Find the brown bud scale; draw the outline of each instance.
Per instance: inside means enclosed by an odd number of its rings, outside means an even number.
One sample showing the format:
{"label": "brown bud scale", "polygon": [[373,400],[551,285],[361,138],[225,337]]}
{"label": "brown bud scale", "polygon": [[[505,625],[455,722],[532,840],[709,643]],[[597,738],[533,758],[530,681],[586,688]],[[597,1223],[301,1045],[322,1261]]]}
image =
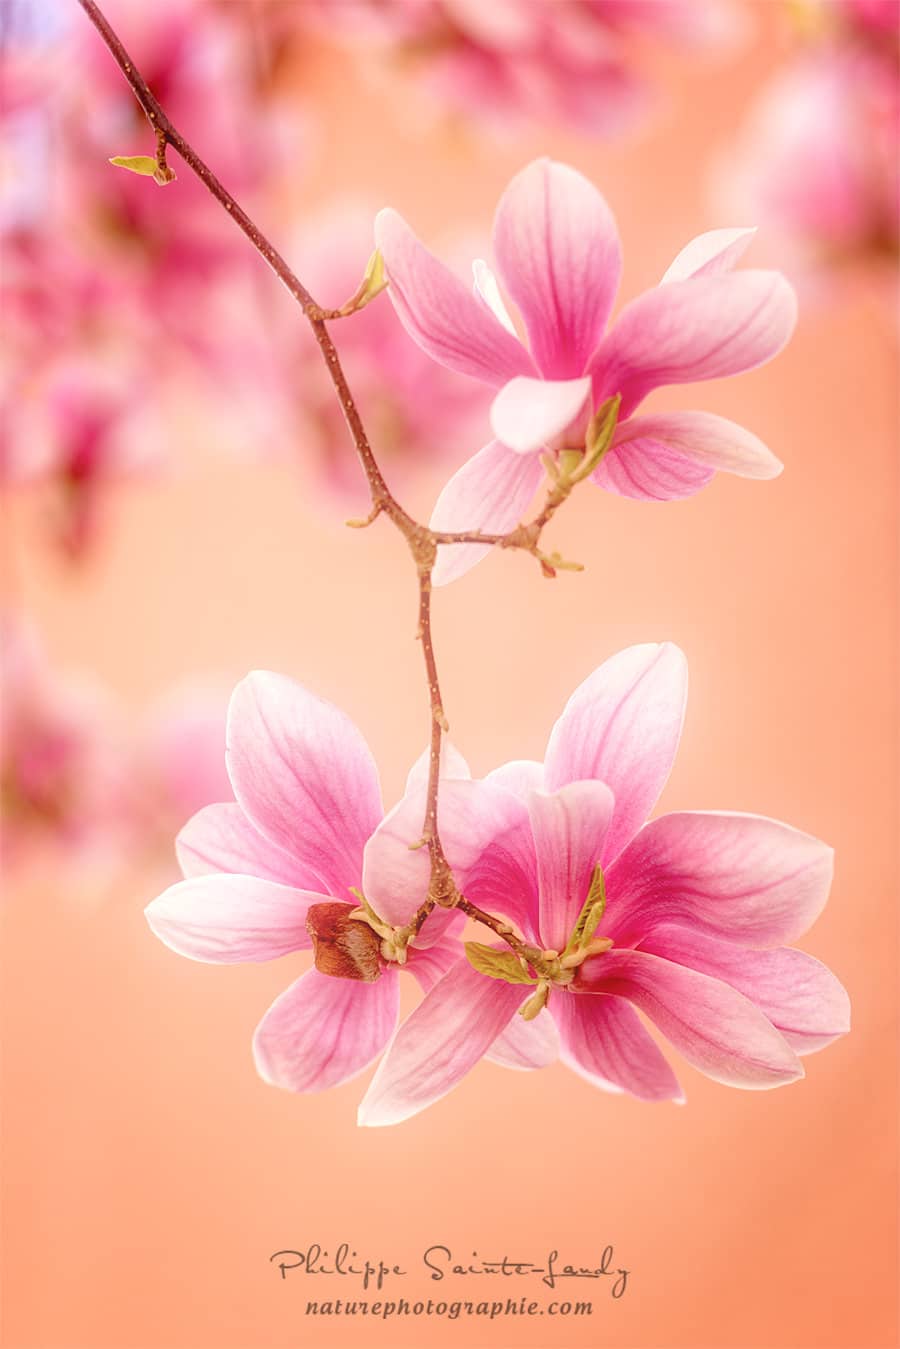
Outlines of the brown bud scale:
{"label": "brown bud scale", "polygon": [[352,905],[338,901],[312,905],[308,911],[306,925],[312,939],[315,967],[322,973],[333,977],[373,982],[382,974],[382,963],[380,957],[380,938],[367,923],[351,918]]}

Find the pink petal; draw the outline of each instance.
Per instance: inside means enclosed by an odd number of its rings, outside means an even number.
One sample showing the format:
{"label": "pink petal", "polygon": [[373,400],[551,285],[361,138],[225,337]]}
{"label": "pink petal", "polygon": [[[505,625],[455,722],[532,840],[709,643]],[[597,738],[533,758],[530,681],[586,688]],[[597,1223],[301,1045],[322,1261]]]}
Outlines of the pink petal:
{"label": "pink petal", "polygon": [[392,1125],[413,1116],[446,1095],[484,1055],[523,1002],[523,988],[481,975],[464,960],[458,962],[400,1027],[359,1108],[358,1123],[364,1126]]}
{"label": "pink petal", "polygon": [[518,374],[533,373],[534,365],[523,345],[501,325],[485,304],[472,295],[466,285],[423,246],[398,212],[388,209],[378,213],[375,223],[376,244],[383,256],[390,284],[388,292],[401,321],[413,339],[427,354],[447,368],[492,384],[501,384]]}
{"label": "pink petal", "polygon": [[237,803],[222,803],[204,807],[183,827],[176,839],[176,852],[181,868],[186,878],[217,873],[250,875],[306,889],[315,889],[321,884],[314,872],[283,851],[257,831]]}
{"label": "pink petal", "polygon": [[[385,817],[373,833],[365,848],[362,878],[363,893],[381,918],[394,926],[401,927],[408,923],[427,896],[431,874],[430,856],[427,847],[422,844],[425,812],[425,789],[421,787],[402,799]],[[439,802],[439,828],[446,811],[447,792],[442,790]]]}
{"label": "pink petal", "polygon": [[496,277],[483,259],[476,259],[473,263],[474,293],[488,308],[507,331],[516,337],[515,326],[504,302]]}
{"label": "pink petal", "polygon": [[530,792],[544,789],[544,766],[540,762],[528,760],[514,760],[487,774],[484,781],[508,791],[524,800]]}
{"label": "pink petal", "polygon": [[[451,926],[456,929],[457,938],[464,925],[464,915],[457,913],[452,913],[447,916],[452,922],[445,926],[443,940],[426,948],[412,943],[408,949],[408,958],[406,967],[413,975],[426,995],[461,957],[462,951],[459,941],[447,937],[447,927]],[[427,928],[436,920],[433,914],[427,921]]]}
{"label": "pink petal", "polygon": [[583,409],[591,390],[590,376],[568,380],[543,380],[519,375],[504,386],[494,399],[490,413],[491,427],[498,440],[517,453],[525,454],[537,451],[561,435]]}
{"label": "pink petal", "polygon": [[614,807],[613,793],[603,782],[578,780],[551,794],[535,791],[527,800],[537,859],[540,909],[539,930],[544,947],[560,951],[566,946],[588,895],[594,868],[601,858]]}
{"label": "pink petal", "polygon": [[545,761],[546,790],[552,791],[569,782],[594,778],[606,783],[615,796],[615,808],[602,859],[605,866],[625,845],[649,815],[669,775],[680,736],[686,698],[687,668],[683,653],[671,643],[634,646],[617,654],[597,669],[574,692],[551,733]]}
{"label": "pink petal", "polygon": [[602,195],[585,177],[567,165],[540,158],[515,176],[498,204],[494,227],[494,250],[503,284],[523,315],[532,352],[542,374],[552,379],[564,379],[583,374],[588,360],[602,334],[616,294],[621,271],[621,250],[614,217]]}
{"label": "pink petal", "polygon": [[664,501],[687,498],[701,490],[713,479],[714,469],[699,464],[653,436],[638,437],[632,441],[624,440],[608,452],[591,477],[596,485],[620,495],[639,500]]}
{"label": "pink petal", "polygon": [[282,675],[256,672],[246,677],[236,688],[229,707],[226,759],[236,798],[258,830],[320,878],[322,889],[339,898],[348,898],[348,888],[360,885],[364,844],[382,815],[377,769],[361,733],[343,712]]}
{"label": "pink petal", "polygon": [[252,1045],[258,1073],[268,1083],[296,1092],[318,1092],[344,1083],[366,1069],[383,1050],[396,1026],[399,1008],[399,980],[394,970],[387,970],[378,981],[370,983],[328,976],[312,968],[276,999],[258,1025]]}
{"label": "pink petal", "polygon": [[211,875],[178,882],[145,907],[145,915],[153,933],[175,952],[196,960],[211,963],[230,963],[269,960],[312,945],[306,929],[306,917],[309,906],[323,901],[323,896],[254,877],[238,875]]}
{"label": "pink petal", "polygon": [[[543,1011],[534,1020],[526,1021],[516,1014],[492,1044],[485,1057],[491,1061],[513,1070],[526,1071],[540,1069],[556,1061],[560,1054],[560,1039],[553,1017]],[[528,990],[528,998],[534,990]]]}
{"label": "pink petal", "polygon": [[833,851],[817,839],[776,821],[758,816],[734,813],[684,812],[662,816],[644,827],[607,873],[608,904],[604,932],[625,946],[643,941],[657,926],[674,923],[745,945],[763,947],[778,946],[796,939],[814,922],[827,900],[833,869]]}
{"label": "pink petal", "polygon": [[747,998],[719,980],[642,952],[613,950],[585,963],[581,968],[579,983],[586,989],[623,996],[645,1013],[689,1063],[716,1081],[743,1088],[771,1088],[803,1077],[803,1066],[781,1034]]}
{"label": "pink petal", "polygon": [[[444,736],[441,745],[440,779],[471,779],[470,769],[465,759],[452,743]],[[426,791],[430,764],[430,750],[426,748],[415,762],[408,775],[404,795],[410,795],[417,791]]]}
{"label": "pink petal", "polygon": [[721,275],[730,272],[745,253],[756,233],[756,227],[743,228],[722,228],[706,232],[692,239],[678,254],[662,277],[660,284],[684,280],[697,276]]}
{"label": "pink petal", "polygon": [[627,305],[591,360],[595,402],[621,392],[623,418],[654,388],[667,384],[699,381],[740,373],[769,361],[785,346],[795,326],[797,306],[794,290],[779,272],[745,270],[724,275],[703,277],[667,284],[645,293]]}
{"label": "pink petal", "polygon": [[827,967],[804,952],[785,947],[769,950],[749,950],[684,928],[660,927],[640,948],[721,980],[735,988],[757,1006],[781,1033],[798,1055],[821,1049],[850,1028],[850,1004],[846,991]]}
{"label": "pink petal", "polygon": [[[478,879],[491,864],[481,860],[490,843],[495,868],[502,867],[502,885],[521,886],[522,863],[519,853],[528,837],[527,813],[522,803],[510,794],[480,782],[449,780],[441,784],[438,806],[438,825],[443,848],[458,884],[468,895],[473,868],[480,866],[474,884],[479,893]],[[424,789],[406,796],[381,822],[366,846],[363,873],[364,894],[380,916],[397,927],[406,924],[427,896],[431,871],[428,849],[416,846],[422,835],[424,816]],[[423,939],[433,932],[433,919],[423,928]],[[506,837],[511,835],[516,847],[511,853]]]}
{"label": "pink petal", "polygon": [[[440,494],[430,522],[433,529],[446,531],[471,530],[500,534],[508,532],[520,523],[540,484],[544,470],[537,456],[519,454],[497,441],[492,441],[457,471]],[[464,575],[491,550],[489,545],[440,545],[433,576],[434,586],[444,585]]]}
{"label": "pink petal", "polygon": [[626,1091],[643,1100],[685,1099],[672,1069],[630,1005],[622,999],[601,994],[581,994],[562,991],[551,994],[550,1009],[560,1028],[562,1061],[593,1084],[614,1092]]}
{"label": "pink petal", "polygon": [[[746,478],[771,479],[782,473],[783,465],[757,437],[739,425],[715,414],[700,412],[673,412],[633,417],[618,426],[612,448],[593,476],[598,484],[630,496],[640,493],[627,487],[631,480],[641,489],[646,481],[650,489],[639,494],[662,499],[687,495],[705,485],[715,470],[730,472]],[[665,496],[668,475],[673,479],[673,489]],[[676,490],[680,481],[684,482],[686,490]]]}

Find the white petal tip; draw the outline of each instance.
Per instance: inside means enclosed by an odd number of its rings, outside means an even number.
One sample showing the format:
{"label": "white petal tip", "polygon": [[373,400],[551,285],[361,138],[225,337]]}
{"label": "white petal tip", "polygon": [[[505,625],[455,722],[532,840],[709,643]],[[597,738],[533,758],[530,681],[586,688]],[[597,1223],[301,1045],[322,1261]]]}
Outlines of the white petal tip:
{"label": "white petal tip", "polygon": [[357,1126],[361,1128],[379,1128],[386,1127],[403,1122],[408,1116],[401,1113],[380,1111],[377,1106],[366,1106],[364,1101],[359,1107],[357,1113]]}

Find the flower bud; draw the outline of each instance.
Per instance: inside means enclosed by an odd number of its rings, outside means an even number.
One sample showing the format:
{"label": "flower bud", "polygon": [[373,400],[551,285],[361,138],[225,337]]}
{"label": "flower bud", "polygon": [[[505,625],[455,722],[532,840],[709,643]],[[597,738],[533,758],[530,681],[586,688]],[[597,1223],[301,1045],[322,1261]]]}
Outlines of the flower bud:
{"label": "flower bud", "polygon": [[353,911],[351,905],[336,901],[312,905],[307,912],[306,928],[312,939],[315,968],[328,976],[371,982],[377,981],[383,971],[379,955],[380,939],[368,924],[350,916]]}

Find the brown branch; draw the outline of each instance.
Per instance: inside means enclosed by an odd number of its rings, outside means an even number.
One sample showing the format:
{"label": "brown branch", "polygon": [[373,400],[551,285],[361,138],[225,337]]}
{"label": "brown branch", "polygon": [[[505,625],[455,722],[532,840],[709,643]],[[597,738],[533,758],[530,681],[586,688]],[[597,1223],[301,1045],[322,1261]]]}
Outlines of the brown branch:
{"label": "brown branch", "polygon": [[442,736],[449,728],[443,708],[431,628],[432,569],[436,551],[434,543],[429,541],[426,560],[419,567],[419,624],[417,636],[421,642],[427,677],[431,718],[428,777],[423,837],[431,858],[431,883],[428,899],[444,907],[452,907],[458,899],[458,893],[441,845],[437,815]]}
{"label": "brown branch", "polygon": [[358,455],[369,484],[373,505],[378,505],[407,536],[416,525],[391,494],[376,461],[360,416],[324,320],[325,311],[320,308],[280,254],[169,119],[121,42],[94,0],[77,0],[99,33],[125,77],[157,138],[157,162],[163,164],[166,144],[173,148],[229,214],[303,310],[315,335],[336,391]]}
{"label": "brown branch", "polygon": [[525,551],[538,559],[546,576],[555,576],[555,566],[567,569],[581,569],[577,564],[564,563],[556,554],[551,558],[542,553],[539,546],[543,530],[563,503],[571,493],[574,482],[558,478],[550,484],[544,505],[538,515],[529,523],[521,523],[507,533],[495,534],[464,530],[456,531],[431,530],[430,535],[437,545],[478,544]]}
{"label": "brown branch", "polygon": [[463,896],[459,896],[456,907],[472,919],[487,927],[502,940],[521,958],[534,968],[540,976],[548,973],[545,952],[522,941],[507,922],[481,909]]}
{"label": "brown branch", "polygon": [[[157,183],[165,183],[175,176],[166,161],[166,150],[170,145],[228,213],[302,309],[312,329],[333,384],[369,487],[373,510],[366,520],[348,522],[358,527],[370,523],[383,512],[405,537],[419,574],[419,628],[429,688],[430,718],[429,767],[423,835],[431,860],[431,878],[428,895],[408,928],[414,936],[436,906],[451,907],[461,901],[441,844],[437,819],[442,735],[447,725],[442,705],[431,631],[432,572],[439,544],[472,543],[526,550],[538,558],[546,575],[555,575],[553,563],[560,565],[558,558],[545,558],[537,548],[543,528],[569,494],[572,484],[559,478],[551,484],[544,507],[535,520],[503,534],[488,534],[477,531],[433,531],[415,521],[392,495],[376,460],[325,320],[341,317],[343,312],[320,307],[278,251],[172,123],[94,0],[77,0],[114,58],[147,118],[156,139]],[[505,925],[469,905],[465,910],[498,931]]]}

